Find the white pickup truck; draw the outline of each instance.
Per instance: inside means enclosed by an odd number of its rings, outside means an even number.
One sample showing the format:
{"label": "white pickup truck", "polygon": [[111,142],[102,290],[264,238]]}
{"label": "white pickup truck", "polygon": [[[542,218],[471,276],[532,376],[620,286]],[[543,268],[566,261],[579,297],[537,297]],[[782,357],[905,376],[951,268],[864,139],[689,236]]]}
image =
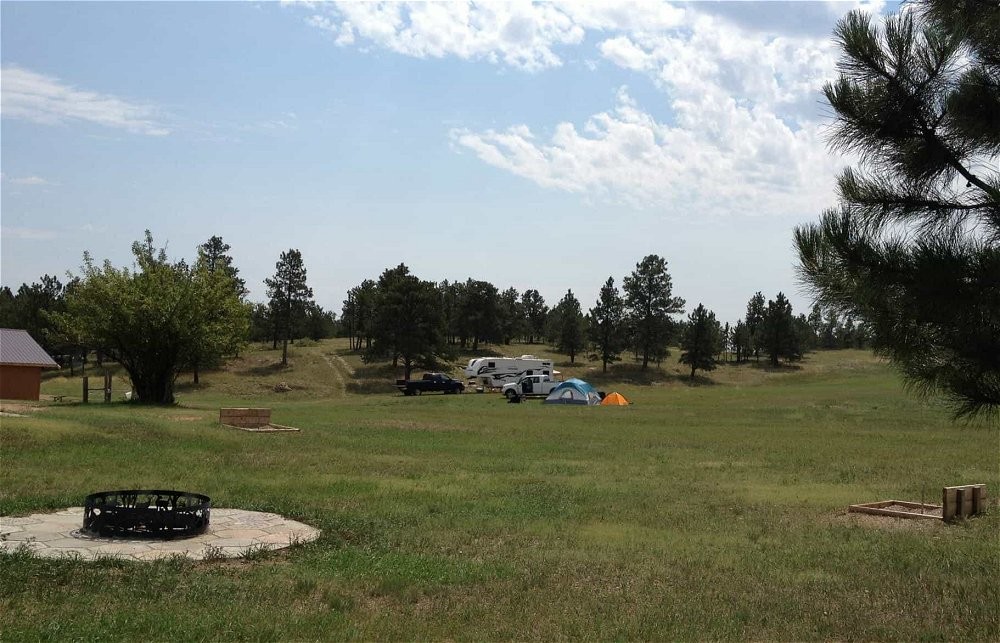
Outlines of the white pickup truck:
{"label": "white pickup truck", "polygon": [[502,387],[502,393],[508,400],[515,397],[538,396],[547,396],[556,387],[563,382],[553,379],[548,375],[539,374],[537,375],[525,375],[516,382],[507,384]]}

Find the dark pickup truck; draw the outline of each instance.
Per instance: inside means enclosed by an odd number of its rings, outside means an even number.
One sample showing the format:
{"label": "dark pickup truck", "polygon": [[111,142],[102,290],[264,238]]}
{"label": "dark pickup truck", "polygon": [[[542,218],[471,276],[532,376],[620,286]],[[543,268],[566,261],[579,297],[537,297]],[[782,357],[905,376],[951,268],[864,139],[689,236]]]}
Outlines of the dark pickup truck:
{"label": "dark pickup truck", "polygon": [[463,383],[450,377],[441,373],[425,373],[421,379],[417,380],[396,380],[396,386],[403,394],[408,396],[415,395],[420,395],[425,392],[441,392],[445,394],[463,393],[465,387]]}

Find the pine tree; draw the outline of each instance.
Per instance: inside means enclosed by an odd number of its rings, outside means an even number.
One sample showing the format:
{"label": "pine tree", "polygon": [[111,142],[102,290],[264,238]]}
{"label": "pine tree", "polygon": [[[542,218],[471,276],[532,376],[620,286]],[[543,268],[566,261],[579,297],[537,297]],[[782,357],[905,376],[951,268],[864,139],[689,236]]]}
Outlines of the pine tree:
{"label": "pine tree", "polygon": [[378,280],[372,345],[365,355],[365,361],[372,361],[380,357],[391,356],[394,367],[402,360],[405,379],[409,379],[415,366],[434,367],[445,352],[445,336],[442,322],[438,287],[433,282],[423,281],[410,273],[407,266],[401,264],[395,268],[385,270]]}
{"label": "pine tree", "polygon": [[876,352],[888,357],[918,390],[943,392],[959,416],[1000,409],[1000,175],[997,164],[1000,134],[1000,3],[975,0],[917,0],[878,27],[867,14],[855,10],[840,21],[834,34],[841,51],[839,79],[823,88],[836,117],[832,132],[833,147],[858,154],[860,163],[838,177],[839,208],[825,212],[818,223],[796,229],[795,237],[801,276],[822,304],[864,320]]}
{"label": "pine tree", "polygon": [[553,311],[558,311],[557,317],[556,342],[557,350],[570,356],[571,364],[575,362],[575,354],[585,347],[585,321],[580,304],[570,289],[566,294]]}
{"label": "pine tree", "polygon": [[301,254],[296,248],[281,253],[280,258],[276,265],[276,271],[272,278],[265,279],[273,315],[282,339],[282,366],[287,366],[287,346],[291,335],[294,316],[305,308],[311,301],[313,294],[311,289],[306,284],[306,271]]}
{"label": "pine tree", "polygon": [[[249,292],[245,285],[245,281],[238,276],[238,270],[233,264],[233,259],[228,253],[232,247],[224,242],[220,236],[212,236],[209,240],[197,247],[197,257],[194,269],[203,271],[214,278],[223,280],[228,283],[233,292],[240,301],[244,301]],[[203,365],[212,366],[212,357],[200,355],[196,351],[192,356],[190,366],[192,370],[194,384],[198,384],[200,380],[200,370]]]}
{"label": "pine tree", "polygon": [[700,302],[697,307],[689,316],[681,342],[682,351],[680,362],[691,366],[690,378],[694,380],[696,369],[710,371],[716,369],[716,361],[715,357],[720,341],[720,328],[713,312],[706,309]]}
{"label": "pine tree", "polygon": [[733,337],[732,341],[735,353],[736,363],[738,364],[749,359],[749,332],[743,320],[739,320],[733,330]]}
{"label": "pine tree", "polygon": [[779,359],[796,360],[802,358],[791,305],[783,294],[779,292],[774,301],[769,299],[760,330],[761,346],[766,352],[773,367],[779,365]]}
{"label": "pine tree", "polygon": [[468,335],[472,340],[472,350],[477,352],[480,341],[488,341],[495,340],[499,337],[500,310],[499,294],[497,288],[489,282],[478,280],[468,279],[464,285],[459,313]]}
{"label": "pine tree", "polygon": [[524,326],[524,314],[521,306],[519,292],[514,288],[509,288],[498,295],[498,325],[500,341],[505,344],[510,344],[511,340],[523,332]]}
{"label": "pine tree", "polygon": [[590,359],[601,359],[603,372],[607,372],[607,365],[620,360],[621,352],[625,348],[624,319],[624,301],[614,283],[613,277],[609,277],[607,281],[601,289],[598,300],[595,305],[589,312],[589,328],[588,333],[593,353]]}
{"label": "pine tree", "polygon": [[672,281],[667,269],[667,261],[656,255],[649,255],[636,265],[636,269],[624,279],[623,285],[627,310],[631,320],[637,351],[642,357],[642,367],[645,371],[651,358],[658,360],[668,354],[667,346],[672,336],[674,322],[670,315],[683,312],[685,302],[682,298],[672,296]]}
{"label": "pine tree", "polygon": [[760,350],[763,342],[761,333],[765,314],[765,298],[759,290],[748,302],[745,323],[747,330],[747,360],[752,352],[757,361],[759,361]]}
{"label": "pine tree", "polygon": [[524,292],[522,296],[521,302],[525,320],[528,343],[531,344],[538,338],[544,337],[545,333],[545,325],[549,310],[545,303],[544,299],[537,290],[529,289]]}
{"label": "pine tree", "polygon": [[224,242],[220,236],[213,236],[198,248],[198,257],[196,263],[212,273],[221,272],[227,276],[232,282],[234,291],[241,300],[245,299],[249,292],[243,279],[239,277],[239,270],[234,265],[232,256],[228,254],[232,246]]}

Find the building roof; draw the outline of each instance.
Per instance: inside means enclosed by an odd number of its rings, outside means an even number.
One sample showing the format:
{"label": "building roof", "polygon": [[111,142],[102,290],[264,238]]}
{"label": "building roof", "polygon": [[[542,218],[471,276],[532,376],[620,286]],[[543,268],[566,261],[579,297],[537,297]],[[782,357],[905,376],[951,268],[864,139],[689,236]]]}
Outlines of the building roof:
{"label": "building roof", "polygon": [[9,365],[36,366],[46,368],[58,368],[58,364],[52,359],[30,335],[27,331],[19,329],[0,329],[0,364]]}

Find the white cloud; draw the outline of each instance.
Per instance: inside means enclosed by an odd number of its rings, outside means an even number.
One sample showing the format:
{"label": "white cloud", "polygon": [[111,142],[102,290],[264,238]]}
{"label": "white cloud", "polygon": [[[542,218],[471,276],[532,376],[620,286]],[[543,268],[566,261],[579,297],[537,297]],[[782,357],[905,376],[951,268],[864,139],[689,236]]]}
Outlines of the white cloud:
{"label": "white cloud", "polygon": [[548,140],[526,124],[491,130],[451,129],[455,149],[472,151],[484,162],[547,187],[642,206],[688,208],[703,212],[743,211],[785,213],[813,212],[831,203],[833,178],[841,161],[827,154],[822,132],[821,85],[834,76],[837,53],[829,37],[836,18],[859,5],[879,12],[884,0],[790,4],[668,2],[637,0],[628,3],[582,2],[529,4],[417,3],[334,3],[315,7],[308,22],[333,33],[338,46],[377,47],[419,58],[452,56],[538,72],[563,65],[562,50],[584,43],[588,35],[596,48],[573,57],[596,73],[601,68],[587,57],[595,52],[612,65],[646,76],[662,93],[668,116],[657,119],[636,105],[623,90],[612,109],[594,115],[583,124],[563,122],[552,125]]}
{"label": "white cloud", "polygon": [[375,3],[340,2],[320,5],[317,9],[324,12],[312,14],[307,20],[309,24],[333,33],[336,45],[349,46],[360,40],[402,54],[420,58],[438,58],[453,56],[463,59],[484,60],[530,71],[559,66],[563,63],[554,50],[557,46],[579,44],[583,38],[586,29],[558,6],[550,3],[533,4],[524,2],[510,3],[435,2],[421,3]]}
{"label": "white cloud", "polygon": [[4,118],[12,118],[50,125],[77,122],[95,123],[106,127],[123,129],[135,133],[162,137],[171,131],[157,119],[157,110],[152,106],[129,102],[115,96],[77,89],[55,78],[10,65],[3,67],[0,79],[0,112]]}
{"label": "white cloud", "polygon": [[56,232],[52,230],[35,228],[3,226],[0,230],[0,235],[9,239],[38,240],[51,240],[58,236]]}
{"label": "white cloud", "polygon": [[45,185],[51,185],[51,182],[39,176],[11,177],[4,174],[0,174],[0,179],[6,182],[16,185],[34,186]]}
{"label": "white cloud", "polygon": [[766,111],[738,107],[732,98],[711,107],[713,114],[706,114],[706,122],[698,127],[662,124],[638,107],[623,88],[613,110],[594,115],[580,127],[568,122],[559,123],[547,141],[540,142],[524,124],[499,131],[472,132],[466,129],[452,129],[451,137],[457,147],[471,150],[482,161],[544,186],[620,202],[641,208],[655,207],[677,215],[764,214],[798,214],[817,211],[829,203],[837,162],[825,153],[818,127],[803,127],[795,131]]}

